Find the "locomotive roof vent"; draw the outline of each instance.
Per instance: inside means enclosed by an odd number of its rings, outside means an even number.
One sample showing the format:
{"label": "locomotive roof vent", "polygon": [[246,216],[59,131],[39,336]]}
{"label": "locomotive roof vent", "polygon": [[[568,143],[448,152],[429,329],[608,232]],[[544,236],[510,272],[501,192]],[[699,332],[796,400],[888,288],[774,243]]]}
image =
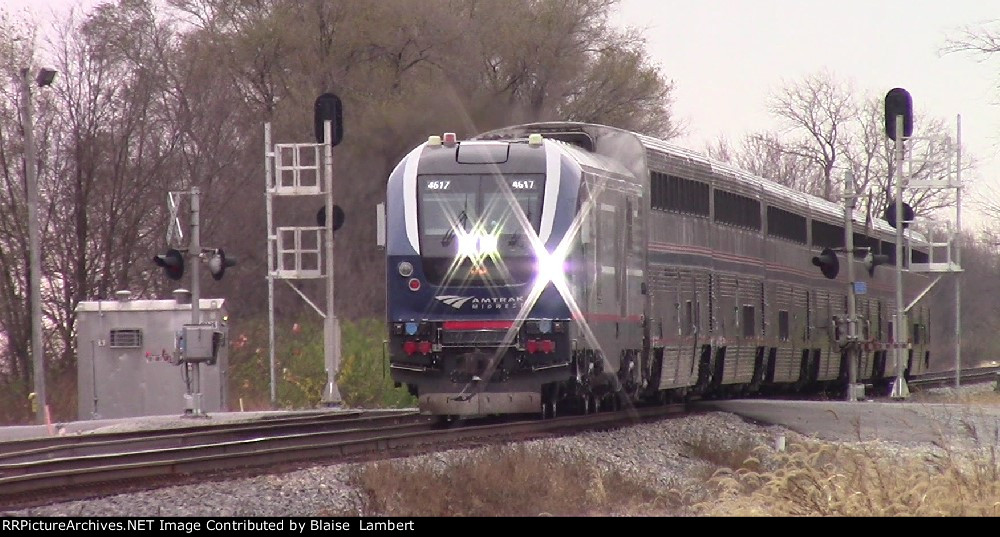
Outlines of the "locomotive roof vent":
{"label": "locomotive roof vent", "polygon": [[131,291],[127,290],[120,290],[115,292],[116,299],[120,302],[128,302],[131,298]]}

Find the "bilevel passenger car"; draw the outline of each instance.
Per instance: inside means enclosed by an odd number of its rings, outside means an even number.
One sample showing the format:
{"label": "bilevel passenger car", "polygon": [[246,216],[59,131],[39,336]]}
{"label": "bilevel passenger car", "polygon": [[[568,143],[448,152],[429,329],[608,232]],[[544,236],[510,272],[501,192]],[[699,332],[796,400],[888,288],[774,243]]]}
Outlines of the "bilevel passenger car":
{"label": "bilevel passenger car", "polygon": [[[453,134],[432,136],[398,163],[388,180],[386,207],[387,314],[391,376],[418,398],[421,412],[445,416],[473,416],[513,413],[555,414],[557,409],[583,412],[643,399],[670,400],[695,395],[718,397],[781,390],[845,389],[848,371],[838,338],[847,307],[846,269],[835,279],[826,279],[811,261],[822,249],[845,246],[843,208],[650,137],[605,126],[573,123],[539,123],[503,128],[460,143]],[[895,229],[880,221],[868,226],[859,221],[854,228],[854,243],[889,255],[889,265],[868,276],[857,253],[857,279],[867,281],[867,293],[858,295],[857,311],[862,318],[859,380],[886,390],[896,375],[893,347]],[[926,307],[910,311],[905,374],[922,373],[928,364]],[[906,272],[904,289],[913,291],[922,275]],[[926,253],[912,249],[913,262],[925,261]]]}

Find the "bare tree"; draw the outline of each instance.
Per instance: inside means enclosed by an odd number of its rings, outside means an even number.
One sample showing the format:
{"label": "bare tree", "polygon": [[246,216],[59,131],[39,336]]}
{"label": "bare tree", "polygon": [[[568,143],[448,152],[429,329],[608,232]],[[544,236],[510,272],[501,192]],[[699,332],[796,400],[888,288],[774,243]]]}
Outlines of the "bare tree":
{"label": "bare tree", "polygon": [[947,39],[941,50],[945,53],[970,53],[983,59],[991,57],[995,54],[1000,52],[1000,19],[995,19],[973,26],[966,26],[958,30],[956,36]]}
{"label": "bare tree", "polygon": [[[993,19],[974,25],[969,25],[956,30],[956,35],[947,39],[941,49],[942,53],[961,53],[968,54],[979,61],[988,61],[1000,58],[1000,19]],[[985,214],[994,217],[987,220],[994,223],[1000,215],[1000,190],[988,183],[981,185],[982,192],[973,201]],[[998,78],[998,90],[1000,90],[1000,76]]]}
{"label": "bare tree", "polygon": [[787,148],[775,132],[759,132],[746,135],[738,148],[733,148],[725,140],[718,140],[715,145],[706,148],[709,155],[746,171],[803,192],[819,192],[822,187],[822,177],[812,161]]}
{"label": "bare tree", "polygon": [[[730,161],[751,172],[793,188],[839,202],[840,173],[849,169],[854,172],[854,190],[864,197],[861,206],[871,218],[881,218],[894,197],[895,158],[893,142],[884,133],[884,105],[882,97],[870,97],[858,100],[850,89],[851,85],[835,80],[828,72],[808,76],[783,88],[768,104],[772,114],[784,120],[787,129],[781,133],[764,132],[748,134],[737,149],[716,145],[709,152],[726,149]],[[916,113],[914,137],[906,143],[910,159],[909,175],[915,180],[945,179],[954,165],[954,144],[949,128],[942,119]],[[919,216],[931,217],[940,209],[950,207],[954,199],[954,189],[936,189],[924,190],[906,189],[905,200]],[[971,158],[962,166],[966,171],[975,165]]]}
{"label": "bare tree", "polygon": [[848,124],[856,119],[858,110],[852,96],[853,92],[850,85],[839,81],[829,72],[821,72],[805,76],[802,80],[785,85],[778,93],[769,99],[768,108],[772,114],[782,119],[786,125],[785,134],[793,138],[785,144],[785,151],[812,162],[821,170],[822,180],[818,194],[831,201],[836,200],[837,188],[833,175],[842,147],[848,143]]}

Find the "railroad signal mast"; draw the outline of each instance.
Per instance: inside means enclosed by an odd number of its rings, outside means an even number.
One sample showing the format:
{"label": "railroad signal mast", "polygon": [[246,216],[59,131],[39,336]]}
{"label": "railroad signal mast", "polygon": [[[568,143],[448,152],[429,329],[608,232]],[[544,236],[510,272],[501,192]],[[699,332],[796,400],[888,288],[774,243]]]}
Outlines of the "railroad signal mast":
{"label": "railroad signal mast", "polygon": [[[908,148],[905,142],[913,140],[912,98],[904,88],[894,88],[885,95],[885,128],[887,137],[894,141],[895,183],[893,204],[886,211],[886,219],[896,230],[896,320],[894,324],[894,342],[896,375],[890,396],[899,399],[908,397],[909,393],[904,374],[908,358],[909,340],[907,314],[947,273],[955,274],[955,386],[960,385],[960,348],[961,344],[960,323],[961,274],[959,241],[961,229],[961,116],[956,118],[956,139],[954,168],[951,159],[952,150],[948,146],[944,177],[916,180],[907,173],[912,166],[912,145]],[[950,222],[916,218],[913,209],[903,201],[904,189],[917,190],[940,189],[955,189],[955,225],[953,229]],[[902,274],[904,262],[909,272],[936,273],[937,277],[908,304],[904,305]],[[912,262],[904,238],[910,240],[910,253],[914,242],[927,248],[927,262]],[[921,237],[912,231],[904,237],[904,229],[915,223],[926,225],[927,237]],[[943,240],[940,232],[940,227],[944,227]]]}
{"label": "railroad signal mast", "polygon": [[911,137],[913,128],[912,111],[912,100],[908,92],[901,88],[894,88],[888,92],[885,98],[885,121],[886,135],[895,142],[894,146],[895,168],[896,175],[894,197],[895,208],[893,224],[896,230],[895,246],[896,302],[896,321],[894,325],[894,349],[896,368],[896,377],[893,383],[891,394],[893,398],[908,398],[909,392],[904,376],[904,349],[902,345],[906,340],[906,315],[903,306],[904,300],[902,278],[903,265],[908,260],[904,257],[903,230],[909,225],[905,218],[903,195],[903,185],[905,180],[904,159],[904,138]]}
{"label": "railroad signal mast", "polygon": [[[174,358],[176,363],[184,367],[186,389],[184,417],[207,417],[203,410],[200,376],[200,363],[214,364],[224,337],[221,327],[214,323],[202,324],[200,317],[200,262],[206,262],[214,280],[221,280],[227,268],[237,264],[236,258],[226,256],[222,248],[202,247],[200,240],[200,188],[194,186],[188,191],[168,192],[168,206],[171,216],[166,237],[169,248],[165,253],[155,255],[151,260],[163,269],[166,277],[177,282],[183,278],[186,266],[185,255],[195,256],[195,262],[191,264],[191,323],[186,325],[176,334]],[[187,247],[172,247],[184,239],[177,213],[179,208],[178,200],[182,195],[190,195],[191,201],[190,241]]]}
{"label": "railroad signal mast", "polygon": [[848,286],[847,297],[847,316],[843,319],[838,319],[838,324],[843,323],[847,329],[839,332],[847,335],[841,342],[842,349],[845,353],[848,364],[848,379],[845,393],[847,401],[855,401],[863,397],[864,387],[857,383],[858,373],[858,360],[861,342],[858,333],[859,318],[856,309],[856,295],[867,293],[867,285],[862,281],[855,281],[855,253],[865,252],[863,263],[870,277],[874,277],[875,268],[879,265],[887,263],[889,259],[887,255],[873,253],[871,247],[854,247],[853,213],[857,197],[854,191],[854,173],[848,169],[845,175],[845,181],[843,198],[845,202],[845,239],[845,248],[825,248],[817,255],[812,258],[812,263],[819,268],[824,276],[829,279],[835,279],[839,273],[840,267],[837,252],[846,253]]}
{"label": "railroad signal mast", "polygon": [[[959,116],[957,124],[957,146],[955,152],[955,165],[952,172],[950,150],[944,178],[913,180],[907,177],[907,164],[911,165],[904,142],[913,139],[912,99],[905,89],[893,88],[885,96],[885,133],[894,143],[895,182],[893,203],[885,210],[885,220],[896,229],[895,254],[896,304],[892,346],[896,372],[891,391],[892,398],[904,398],[909,396],[905,375],[909,347],[907,313],[941,278],[943,273],[960,273],[958,239],[961,226],[961,125]],[[874,277],[875,267],[892,261],[888,255],[874,253],[870,247],[855,248],[853,229],[853,211],[856,206],[854,173],[849,170],[845,175],[844,198],[845,248],[826,248],[811,259],[827,279],[836,279],[840,269],[837,252],[846,252],[848,261],[848,291],[847,296],[846,339],[841,342],[848,361],[848,383],[845,399],[853,402],[863,395],[863,387],[856,384],[860,345],[856,307],[856,295],[868,292],[866,284],[855,280],[854,254],[864,252],[863,263],[870,277]],[[916,219],[913,208],[903,201],[903,189],[956,189],[956,225],[954,230],[945,222],[945,240],[936,242],[933,229],[942,222]],[[906,306],[904,300],[902,276],[904,265],[909,272],[938,273],[937,277]],[[955,359],[956,387],[960,382],[960,280],[955,277],[956,339]],[[928,248],[927,262],[911,263],[905,238]],[[926,224],[931,231],[925,240],[912,232],[904,235],[904,229],[916,222]],[[945,261],[940,260],[940,251],[945,253]]]}
{"label": "railroad signal mast", "polygon": [[[274,304],[274,280],[283,280],[324,319],[324,361],[327,379],[322,396],[322,404],[337,407],[343,402],[335,379],[340,360],[340,327],[334,306],[334,234],[344,223],[344,211],[333,203],[333,175],[332,148],[339,144],[343,136],[342,103],[334,93],[324,93],[317,98],[314,105],[314,129],[317,143],[272,144],[270,122],[264,125],[265,148],[268,273],[270,393],[272,408],[277,406]],[[324,202],[316,215],[316,226],[274,226],[274,199],[288,196],[323,196]],[[325,312],[289,281],[295,279],[325,279],[326,306]]]}

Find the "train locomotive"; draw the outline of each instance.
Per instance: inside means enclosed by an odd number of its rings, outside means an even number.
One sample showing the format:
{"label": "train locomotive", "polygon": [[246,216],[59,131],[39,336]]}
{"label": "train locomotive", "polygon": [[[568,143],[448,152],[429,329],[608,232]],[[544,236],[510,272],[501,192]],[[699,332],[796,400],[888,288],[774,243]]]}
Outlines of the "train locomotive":
{"label": "train locomotive", "polygon": [[[388,348],[391,377],[418,398],[420,412],[448,417],[593,411],[641,401],[847,387],[847,363],[842,348],[847,302],[847,276],[827,277],[810,261],[821,249],[844,247],[844,208],[650,137],[603,125],[554,122],[512,126],[460,141],[452,133],[430,137],[402,159],[388,178],[385,215]],[[892,341],[895,310],[893,269],[872,272],[864,295],[856,297],[863,343],[857,378],[883,390],[896,376],[895,346],[904,346],[906,376],[927,369],[929,311],[923,306],[910,309],[905,343]],[[895,264],[895,229],[880,221],[855,225],[854,245],[886,253]],[[913,289],[922,274],[906,271],[904,289]],[[911,260],[918,263],[927,253],[910,247]],[[860,254],[846,262],[862,264]]]}

